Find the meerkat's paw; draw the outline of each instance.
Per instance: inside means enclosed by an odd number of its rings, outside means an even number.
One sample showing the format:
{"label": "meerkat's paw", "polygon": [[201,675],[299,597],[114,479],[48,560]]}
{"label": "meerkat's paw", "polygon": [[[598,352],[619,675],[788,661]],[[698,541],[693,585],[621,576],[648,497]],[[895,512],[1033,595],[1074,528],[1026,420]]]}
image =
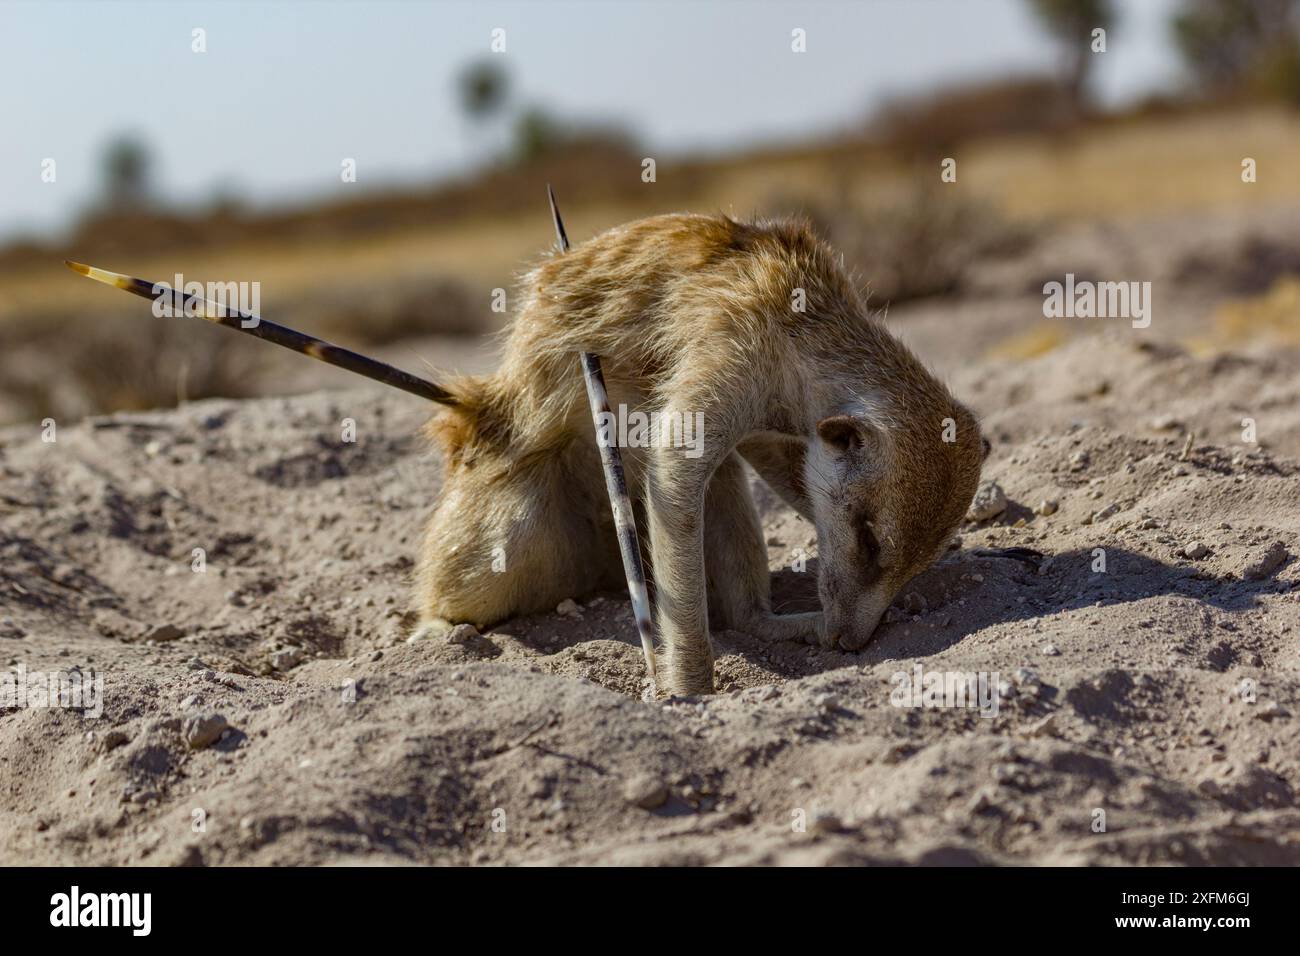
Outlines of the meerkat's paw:
{"label": "meerkat's paw", "polygon": [[756,617],[746,628],[751,635],[767,642],[790,641],[812,643],[818,642],[825,630],[822,612],[805,612],[785,615],[765,614]]}
{"label": "meerkat's paw", "polygon": [[422,619],[407,639],[413,643],[433,639],[446,639],[457,625],[442,618],[436,617]]}
{"label": "meerkat's paw", "polygon": [[711,653],[674,652],[673,645],[666,641],[658,657],[656,689],[658,698],[710,695],[714,693],[713,672],[714,664]]}

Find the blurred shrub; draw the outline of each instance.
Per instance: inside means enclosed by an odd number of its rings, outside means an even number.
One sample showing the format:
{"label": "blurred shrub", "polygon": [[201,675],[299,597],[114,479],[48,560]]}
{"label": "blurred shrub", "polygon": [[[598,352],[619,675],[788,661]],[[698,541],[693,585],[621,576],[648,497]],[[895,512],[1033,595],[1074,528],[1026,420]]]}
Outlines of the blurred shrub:
{"label": "blurred shrub", "polygon": [[6,322],[0,330],[0,389],[5,407],[18,410],[16,418],[73,417],[116,410],[137,410],[175,406],[179,401],[213,397],[244,397],[254,394],[255,371],[263,344],[196,321],[154,318],[146,311],[144,315],[37,314]]}
{"label": "blurred shrub", "polygon": [[[359,287],[325,288],[319,295],[296,299],[292,312],[283,320],[340,342],[374,345],[433,335],[479,335],[504,323],[506,316],[493,314],[481,293],[472,293],[468,284],[458,280],[435,277],[412,277],[402,280],[365,283]],[[493,316],[501,321],[493,324]]]}
{"label": "blurred shrub", "polygon": [[1171,22],[1176,44],[1202,93],[1213,98],[1261,98],[1282,100],[1300,106],[1300,3],[1295,0],[1185,0]]}
{"label": "blurred shrub", "polygon": [[976,138],[1010,134],[1058,131],[1069,126],[1076,116],[1068,91],[1050,77],[1028,76],[943,89],[919,96],[896,98],[888,102],[878,113],[873,132],[887,145],[895,148],[908,157],[943,155],[957,145]]}
{"label": "blurred shrub", "polygon": [[1238,295],[1259,293],[1269,289],[1282,276],[1300,276],[1300,242],[1255,235],[1249,235],[1227,247],[1195,252],[1185,256],[1176,264],[1175,275],[1178,283],[1196,283]]}
{"label": "blurred shrub", "polygon": [[631,134],[612,125],[578,124],[560,119],[538,107],[528,107],[519,114],[514,127],[513,162],[522,165],[531,164],[543,158],[566,153],[576,158],[592,151],[598,154],[619,154],[629,157],[635,156],[635,139]]}
{"label": "blurred shrub", "polygon": [[1034,238],[1027,227],[1010,224],[992,208],[966,199],[956,192],[928,179],[911,183],[886,202],[866,207],[845,193],[832,200],[780,198],[770,205],[780,213],[804,216],[819,234],[844,255],[846,266],[868,282],[873,298],[895,303],[931,296],[950,295],[961,291],[969,270],[981,259],[1007,257],[1025,252]]}
{"label": "blurred shrub", "polygon": [[1215,330],[1223,344],[1235,346],[1261,338],[1289,344],[1300,344],[1300,276],[1289,275],[1280,277],[1267,291],[1260,294],[1226,301],[1217,310],[1214,317]]}
{"label": "blurred shrub", "polygon": [[[313,360],[291,356],[274,346],[192,318],[154,318],[145,302],[126,299],[127,305],[104,313],[87,314],[50,311],[16,316],[0,324],[0,421],[32,420],[51,415],[59,419],[116,411],[172,407],[181,401],[215,397],[248,397],[280,391],[274,371],[288,360],[309,363]],[[319,288],[292,297],[276,320],[347,346],[359,348],[425,336],[481,334],[502,324],[507,316],[491,313],[487,302],[458,280],[414,277],[406,280]]]}

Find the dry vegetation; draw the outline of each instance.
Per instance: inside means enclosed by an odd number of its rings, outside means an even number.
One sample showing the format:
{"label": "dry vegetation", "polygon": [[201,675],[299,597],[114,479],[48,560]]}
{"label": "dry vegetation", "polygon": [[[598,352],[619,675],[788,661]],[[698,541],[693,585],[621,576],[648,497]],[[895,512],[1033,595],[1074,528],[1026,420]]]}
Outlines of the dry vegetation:
{"label": "dry vegetation", "polygon": [[[638,157],[617,146],[552,157],[423,193],[367,196],[295,212],[256,217],[230,208],[196,219],[154,216],[124,221],[90,220],[77,235],[53,248],[15,247],[0,255],[0,422],[171,404],[180,399],[282,392],[280,376],[267,376],[260,346],[216,330],[159,328],[142,305],[78,279],[60,265],[64,255],[150,278],[243,279],[261,282],[263,315],[351,344],[370,345],[437,336],[476,336],[499,328],[504,316],[491,311],[491,289],[513,287],[513,276],[551,242],[541,188],[555,182],[575,238],[638,216],[679,209],[720,210],[736,216],[803,213],[835,243],[881,305],[970,293],[973,276],[998,275],[991,262],[1022,260],[1042,234],[1078,222],[1122,222],[1209,212],[1246,215],[1273,205],[1300,202],[1300,178],[1285,173],[1300,166],[1300,119],[1290,112],[1263,108],[1216,113],[1172,112],[1064,126],[1058,104],[1044,99],[1031,114],[1015,108],[1034,88],[1029,80],[887,112],[875,137],[703,162],[660,161],[657,184],[640,182]],[[1300,250],[1285,248],[1240,252],[1239,275],[1223,277],[1225,288],[1258,296],[1276,276],[1300,267]],[[1036,355],[1064,338],[1059,331],[1020,328],[1004,356]],[[1260,323],[1227,310],[1221,335],[1251,335]],[[938,183],[938,154],[951,152],[958,161],[958,183]],[[1246,186],[1238,175],[1243,154],[1258,161],[1259,182]],[[1222,263],[1190,261],[1188,270],[1223,269]]]}

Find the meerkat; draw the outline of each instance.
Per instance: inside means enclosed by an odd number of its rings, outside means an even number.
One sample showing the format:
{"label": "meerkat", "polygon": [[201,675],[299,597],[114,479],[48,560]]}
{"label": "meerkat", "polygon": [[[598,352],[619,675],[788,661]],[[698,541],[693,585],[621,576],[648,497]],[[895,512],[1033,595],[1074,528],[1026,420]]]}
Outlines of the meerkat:
{"label": "meerkat", "polygon": [[[524,277],[523,302],[508,332],[497,372],[446,383],[451,399],[427,428],[445,459],[446,479],[429,520],[417,569],[417,610],[430,628],[464,621],[482,628],[517,615],[552,609],[563,600],[621,584],[621,565],[576,355],[585,350],[602,355],[611,403],[658,413],[668,431],[646,447],[623,448],[630,491],[644,518],[661,650],[659,692],[680,695],[709,694],[715,687],[710,627],[740,630],[765,640],[806,640],[855,651],[865,645],[901,587],[946,550],[975,493],[987,447],[975,417],[874,315],[833,252],[798,221],[740,222],[727,217],[682,214],[653,217],[612,229],[541,263]],[[820,612],[782,615],[771,612],[767,552],[742,462],[817,529]],[[688,455],[671,430],[687,419],[703,423]]]}
{"label": "meerkat", "polygon": [[[865,645],[899,588],[941,554],[971,500],[988,447],[973,416],[872,315],[830,250],[796,222],[740,223],[725,217],[677,215],[652,218],[614,229],[531,271],[498,373],[442,386],[304,333],[166,285],[67,261],[81,275],[421,396],[445,407],[428,425],[446,458],[446,480],[427,528],[418,570],[417,598],[425,629],[440,629],[461,621],[483,626],[619,583],[620,549],[636,540],[611,455],[610,492],[622,517],[617,532],[603,496],[601,454],[592,438],[575,364],[578,353],[607,355],[608,399],[669,424],[647,448],[630,447],[626,470],[649,531],[657,614],[665,652],[662,693],[708,694],[714,686],[709,626],[745,630],[766,640],[805,639],[853,650]],[[818,531],[820,614],[775,615],[771,612],[766,554],[742,460]],[[628,570],[638,610],[644,605],[640,575]],[[1037,554],[1011,548],[997,556],[1031,561]],[[562,245],[568,243],[553,206]]]}

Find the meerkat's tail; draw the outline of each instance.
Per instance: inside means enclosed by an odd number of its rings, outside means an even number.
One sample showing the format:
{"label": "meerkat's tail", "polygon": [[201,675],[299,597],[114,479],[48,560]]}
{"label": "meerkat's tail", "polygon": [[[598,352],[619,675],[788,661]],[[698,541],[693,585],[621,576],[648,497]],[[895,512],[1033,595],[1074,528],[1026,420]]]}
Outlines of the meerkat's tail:
{"label": "meerkat's tail", "polygon": [[68,267],[84,276],[155,302],[155,312],[161,304],[163,315],[188,315],[239,331],[411,393],[440,404],[457,405],[457,396],[443,387],[382,362],[240,310],[172,288],[167,283],[157,283],[66,260]]}

